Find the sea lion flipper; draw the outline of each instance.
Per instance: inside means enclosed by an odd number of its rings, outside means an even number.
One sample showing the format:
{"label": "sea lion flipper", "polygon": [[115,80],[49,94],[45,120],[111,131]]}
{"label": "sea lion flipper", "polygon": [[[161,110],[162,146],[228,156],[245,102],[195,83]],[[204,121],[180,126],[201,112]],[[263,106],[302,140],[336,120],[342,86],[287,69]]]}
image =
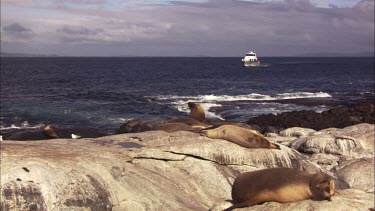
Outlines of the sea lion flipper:
{"label": "sea lion flipper", "polygon": [[276,144],[275,144],[271,142],[270,144],[270,148],[273,149],[281,150],[281,149],[280,145]]}
{"label": "sea lion flipper", "polygon": [[242,208],[250,206],[254,205],[253,204],[253,203],[249,201],[245,201],[245,202],[234,204],[230,207],[223,210],[224,211],[231,211],[238,208]]}

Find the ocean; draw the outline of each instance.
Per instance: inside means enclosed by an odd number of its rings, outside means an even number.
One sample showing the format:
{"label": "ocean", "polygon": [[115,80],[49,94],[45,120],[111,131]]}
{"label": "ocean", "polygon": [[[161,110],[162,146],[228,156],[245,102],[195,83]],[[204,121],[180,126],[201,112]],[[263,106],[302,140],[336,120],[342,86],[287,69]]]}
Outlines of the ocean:
{"label": "ocean", "polygon": [[374,57],[336,58],[309,58],[295,57],[261,58],[261,67],[242,67],[241,58],[206,58],[164,57],[92,58],[63,57],[47,58],[9,58],[1,57],[1,113],[0,132],[10,130],[38,128],[48,123],[59,126],[92,126],[110,135],[125,122],[132,119],[160,119],[186,117],[189,111],[187,102],[199,102],[207,112],[206,115],[208,119],[244,122],[250,118],[263,114],[300,110],[312,110],[319,112],[351,102],[374,99]]}

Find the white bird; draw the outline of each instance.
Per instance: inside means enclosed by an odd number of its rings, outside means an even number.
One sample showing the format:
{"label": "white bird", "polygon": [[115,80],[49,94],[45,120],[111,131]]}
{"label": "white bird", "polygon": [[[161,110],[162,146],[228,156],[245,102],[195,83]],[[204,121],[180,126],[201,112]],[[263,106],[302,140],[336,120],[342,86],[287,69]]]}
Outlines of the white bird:
{"label": "white bird", "polygon": [[3,141],[2,135],[0,135],[0,141]]}
{"label": "white bird", "polygon": [[73,134],[71,134],[72,139],[77,139],[81,138],[81,136]]}

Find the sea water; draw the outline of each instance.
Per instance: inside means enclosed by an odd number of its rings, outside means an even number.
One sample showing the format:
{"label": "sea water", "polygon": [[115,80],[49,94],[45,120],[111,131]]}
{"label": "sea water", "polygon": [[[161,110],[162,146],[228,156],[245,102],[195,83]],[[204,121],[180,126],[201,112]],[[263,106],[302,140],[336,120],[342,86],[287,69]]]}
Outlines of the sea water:
{"label": "sea water", "polygon": [[374,98],[374,58],[300,58],[261,58],[261,65],[257,67],[242,67],[241,58],[192,58],[150,57],[118,58],[8,58],[2,57],[1,62],[1,115],[0,130],[36,128],[48,123],[65,126],[85,125],[95,127],[110,134],[123,123],[131,119],[160,119],[186,117],[189,111],[187,102],[199,102],[206,111],[206,116],[211,119],[243,122],[260,114],[277,113],[298,110],[312,110],[320,112],[349,101]]}

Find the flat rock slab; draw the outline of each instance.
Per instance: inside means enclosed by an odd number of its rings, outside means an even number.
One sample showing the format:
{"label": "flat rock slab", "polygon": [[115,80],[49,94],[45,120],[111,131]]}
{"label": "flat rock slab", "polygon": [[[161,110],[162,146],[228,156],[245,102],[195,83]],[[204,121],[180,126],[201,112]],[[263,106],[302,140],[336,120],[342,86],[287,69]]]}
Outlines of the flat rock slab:
{"label": "flat rock slab", "polygon": [[341,162],[340,165],[336,166],[334,170],[337,172],[337,176],[351,188],[361,189],[366,192],[374,193],[374,164],[375,166],[374,158],[363,158],[359,159],[354,159],[346,161]]}
{"label": "flat rock slab", "polygon": [[[307,157],[292,149],[281,145],[281,150],[267,149],[248,149],[224,140],[207,138],[191,132],[182,132],[168,133],[160,131],[152,131],[141,133],[134,133],[88,139],[60,139],[37,141],[1,141],[1,210],[180,210],[207,210],[221,200],[231,198],[231,186],[236,176],[242,172],[275,167],[289,167],[315,171],[320,168],[318,164],[310,162]],[[367,200],[358,202],[360,208],[367,206]],[[300,210],[310,205],[296,205]],[[278,203],[268,203],[272,205],[276,208]],[[347,201],[353,205],[357,206],[355,202]],[[314,204],[310,206],[319,206]]]}

